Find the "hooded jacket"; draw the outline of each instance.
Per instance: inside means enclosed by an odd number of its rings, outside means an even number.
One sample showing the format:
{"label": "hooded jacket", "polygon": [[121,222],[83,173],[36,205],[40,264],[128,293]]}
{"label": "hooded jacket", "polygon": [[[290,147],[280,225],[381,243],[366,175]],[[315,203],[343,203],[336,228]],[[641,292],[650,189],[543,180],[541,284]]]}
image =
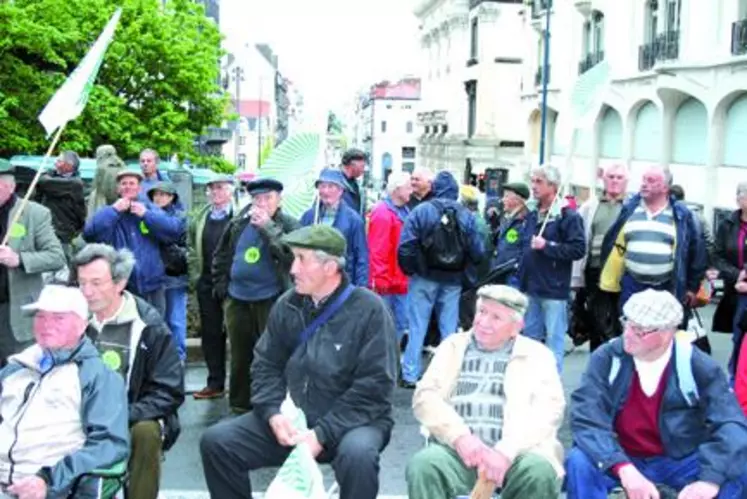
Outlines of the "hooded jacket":
{"label": "hooded jacket", "polygon": [[399,265],[407,276],[417,275],[424,278],[446,284],[461,285],[464,272],[450,272],[428,268],[424,251],[424,242],[435,229],[440,220],[441,212],[433,201],[438,200],[446,207],[455,207],[457,214],[457,218],[466,248],[468,264],[478,265],[484,255],[484,242],[476,226],[475,216],[465,207],[457,202],[459,189],[456,181],[450,173],[441,171],[435,178],[432,189],[434,197],[417,205],[407,218],[400,236],[397,253]]}
{"label": "hooded jacket", "polygon": [[388,197],[375,205],[371,213],[368,236],[370,269],[370,288],[379,294],[406,294],[408,289],[407,277],[401,270],[397,261],[397,246],[407,213],[407,207],[397,208]]}

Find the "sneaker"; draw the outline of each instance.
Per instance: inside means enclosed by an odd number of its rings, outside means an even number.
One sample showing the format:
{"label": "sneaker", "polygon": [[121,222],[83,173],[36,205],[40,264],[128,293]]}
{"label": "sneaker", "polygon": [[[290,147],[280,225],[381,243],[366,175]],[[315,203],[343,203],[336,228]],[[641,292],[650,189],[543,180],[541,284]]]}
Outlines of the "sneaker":
{"label": "sneaker", "polygon": [[201,390],[193,394],[194,399],[199,400],[211,399],[215,399],[224,397],[225,393],[225,389],[221,389],[206,387]]}

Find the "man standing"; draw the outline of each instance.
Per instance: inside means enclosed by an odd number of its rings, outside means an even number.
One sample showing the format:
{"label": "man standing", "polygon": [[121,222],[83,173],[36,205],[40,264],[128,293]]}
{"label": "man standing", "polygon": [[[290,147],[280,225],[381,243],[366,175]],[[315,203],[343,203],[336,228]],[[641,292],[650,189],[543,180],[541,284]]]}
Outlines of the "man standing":
{"label": "man standing", "polygon": [[296,220],[282,212],[280,207],[283,184],[276,180],[267,178],[250,181],[246,189],[253,199],[229,224],[222,236],[214,253],[212,272],[215,297],[224,301],[225,319],[228,336],[231,346],[229,400],[231,412],[241,414],[251,410],[251,383],[249,370],[254,357],[254,348],[265,328],[270,311],[277,299],[290,285],[289,270],[293,258],[290,248],[280,240],[282,236],[294,230],[299,226]]}
{"label": "man standing", "polygon": [[166,181],[170,180],[167,175],[159,171],[160,161],[159,153],[152,149],[144,149],[140,155],[140,164],[143,177],[141,184],[141,188],[140,193],[142,198],[147,199],[147,194],[152,187],[160,182]]}
{"label": "man standing", "polygon": [[365,200],[362,196],[359,180],[364,174],[367,158],[366,154],[362,151],[357,149],[350,149],[343,154],[342,159],[342,171],[345,182],[345,191],[343,197],[343,201],[352,209],[362,217],[365,212]]}
{"label": "man standing", "polygon": [[505,284],[518,289],[520,286],[518,274],[518,270],[524,251],[528,244],[526,240],[532,236],[526,232],[526,218],[528,211],[526,204],[530,197],[530,189],[524,182],[507,183],[503,187],[503,196],[502,201],[504,209],[503,218],[495,235],[495,249],[491,263],[491,270],[506,267],[505,274],[499,275],[498,284]]}
{"label": "man standing", "polygon": [[412,194],[408,203],[408,207],[412,210],[422,202],[432,199],[434,195],[432,188],[434,173],[430,170],[424,167],[416,167],[411,176]]}
{"label": "man standing", "polygon": [[21,313],[21,307],[36,300],[43,286],[42,274],[46,272],[55,272],[63,268],[66,262],[62,247],[54,232],[51,213],[46,207],[31,201],[27,203],[20,217],[11,228],[10,224],[21,206],[21,201],[15,193],[16,185],[11,166],[0,172],[0,239],[9,236],[7,245],[0,247],[0,365],[5,365],[7,358],[29,346],[33,338],[31,319]]}
{"label": "man standing", "polygon": [[197,276],[196,291],[200,316],[201,345],[204,358],[207,365],[208,373],[206,386],[193,394],[195,399],[207,399],[218,398],[224,396],[226,373],[226,335],[224,319],[223,304],[214,294],[212,272],[213,256],[221,237],[237,210],[232,200],[234,184],[233,176],[227,175],[220,175],[209,181],[207,185],[209,204],[193,217],[189,229],[189,247],[192,252],[190,267],[193,276]]}
{"label": "man standing", "polygon": [[184,371],[172,336],[162,316],[149,304],[125,290],[135,264],[134,256],[130,251],[101,244],[88,244],[73,259],[74,275],[92,313],[87,333],[99,351],[105,364],[120,374],[127,384],[127,396],[131,445],[129,491],[129,497],[141,499],[158,499],[162,451],[168,450],[175,442],[180,432],[178,409],[184,401]]}
{"label": "man standing", "polygon": [[[344,271],[345,239],[336,229],[325,225],[311,225],[293,232],[282,239],[293,248],[294,258],[291,271],[295,286],[278,300],[267,323],[267,329],[257,345],[252,371],[252,412],[220,423],[204,432],[200,446],[204,472],[212,499],[251,499],[252,492],[248,471],[282,464],[297,444],[304,442],[319,462],[331,462],[342,498],[374,499],[378,496],[380,454],[388,443],[392,427],[392,399],[396,377],[396,341],[392,319],[382,300],[369,290],[351,285]],[[303,433],[296,431],[291,420],[279,411],[287,393],[305,414],[310,431]]]}

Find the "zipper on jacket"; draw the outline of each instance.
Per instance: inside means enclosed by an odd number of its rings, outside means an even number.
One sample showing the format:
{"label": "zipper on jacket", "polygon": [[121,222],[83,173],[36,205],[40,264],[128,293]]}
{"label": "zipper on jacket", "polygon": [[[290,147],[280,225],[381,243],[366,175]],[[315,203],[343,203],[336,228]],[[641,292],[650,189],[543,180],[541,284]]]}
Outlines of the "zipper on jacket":
{"label": "zipper on jacket", "polygon": [[18,417],[15,425],[14,426],[14,438],[8,450],[8,459],[10,464],[10,468],[8,478],[8,483],[13,484],[13,475],[15,466],[15,462],[12,457],[13,451],[18,441],[19,436],[18,433],[18,428],[22,419],[26,412],[34,395],[38,392],[44,375],[41,375],[38,382],[30,382],[26,387],[21,407],[17,413]]}

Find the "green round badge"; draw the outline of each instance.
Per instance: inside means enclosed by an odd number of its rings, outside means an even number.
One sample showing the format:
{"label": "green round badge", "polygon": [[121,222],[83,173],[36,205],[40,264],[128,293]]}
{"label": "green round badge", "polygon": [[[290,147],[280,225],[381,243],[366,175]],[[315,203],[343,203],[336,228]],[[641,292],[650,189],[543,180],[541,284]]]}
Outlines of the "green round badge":
{"label": "green round badge", "polygon": [[107,350],[102,355],[102,359],[105,365],[115,371],[119,370],[122,365],[122,362],[120,354],[112,350]]}
{"label": "green round badge", "polygon": [[149,229],[145,223],[145,221],[141,221],[139,225],[140,232],[144,235],[148,235],[149,233]]}
{"label": "green round badge", "polygon": [[249,264],[254,264],[259,261],[260,257],[260,252],[259,248],[255,247],[251,247],[246,250],[244,257],[245,261]]}
{"label": "green round badge", "polygon": [[10,237],[13,238],[21,238],[25,236],[27,232],[26,227],[22,224],[18,223],[14,223],[11,228],[10,233]]}
{"label": "green round badge", "polygon": [[505,236],[505,239],[508,243],[513,244],[517,242],[519,238],[519,234],[517,230],[514,228],[510,228],[507,232]]}

